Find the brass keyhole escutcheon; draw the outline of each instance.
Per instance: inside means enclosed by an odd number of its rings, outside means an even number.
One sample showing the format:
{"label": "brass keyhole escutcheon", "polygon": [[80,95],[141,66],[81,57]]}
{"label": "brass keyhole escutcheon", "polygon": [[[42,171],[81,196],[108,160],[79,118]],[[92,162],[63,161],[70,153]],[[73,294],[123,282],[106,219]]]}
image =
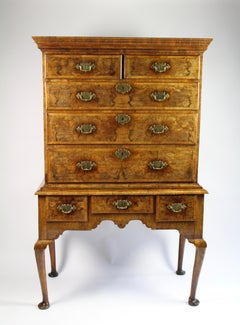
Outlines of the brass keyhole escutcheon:
{"label": "brass keyhole escutcheon", "polygon": [[116,119],[116,120],[120,125],[124,125],[129,123],[131,121],[131,117],[129,115],[125,114],[118,114],[115,119]]}
{"label": "brass keyhole escutcheon", "polygon": [[120,94],[125,94],[130,92],[132,88],[130,84],[126,83],[120,83],[118,84],[117,84],[115,88],[117,92],[122,93]]}
{"label": "brass keyhole escutcheon", "polygon": [[116,157],[120,159],[121,160],[127,159],[130,155],[131,154],[129,150],[122,148],[124,149],[118,149],[115,153]]}

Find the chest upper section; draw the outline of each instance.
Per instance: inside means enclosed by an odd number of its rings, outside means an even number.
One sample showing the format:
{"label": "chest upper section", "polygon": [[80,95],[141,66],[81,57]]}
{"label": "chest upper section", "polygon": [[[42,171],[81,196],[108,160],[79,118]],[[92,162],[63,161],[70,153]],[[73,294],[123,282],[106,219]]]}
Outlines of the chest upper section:
{"label": "chest upper section", "polygon": [[54,183],[111,182],[194,182],[197,178],[199,125],[202,55],[210,41],[209,39],[174,39],[128,38],[46,37],[36,37],[34,39],[43,53],[44,102],[46,181]]}

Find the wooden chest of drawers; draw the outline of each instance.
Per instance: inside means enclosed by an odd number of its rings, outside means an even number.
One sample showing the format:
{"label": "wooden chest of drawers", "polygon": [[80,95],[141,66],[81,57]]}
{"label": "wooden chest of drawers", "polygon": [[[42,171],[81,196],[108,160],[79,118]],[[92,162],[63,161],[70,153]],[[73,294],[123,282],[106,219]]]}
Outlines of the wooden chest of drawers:
{"label": "wooden chest of drawers", "polygon": [[177,274],[183,274],[182,265],[185,239],[194,244],[196,250],[189,304],[196,306],[199,302],[195,297],[196,289],[206,245],[202,237],[203,227],[203,201],[206,191],[197,183],[202,55],[212,39],[177,39],[70,37],[33,37],[43,55],[45,163],[45,182],[37,192],[39,203],[39,238],[35,245],[36,258],[43,297],[43,301],[38,305],[41,310],[49,307],[45,266],[45,248],[49,245],[51,261],[51,277],[57,276],[55,257],[55,240],[66,230],[86,230],[95,228],[104,220],[111,220],[120,227],[124,227],[130,220],[140,220],[148,227],[155,229],[177,229],[180,233],[178,266]]}

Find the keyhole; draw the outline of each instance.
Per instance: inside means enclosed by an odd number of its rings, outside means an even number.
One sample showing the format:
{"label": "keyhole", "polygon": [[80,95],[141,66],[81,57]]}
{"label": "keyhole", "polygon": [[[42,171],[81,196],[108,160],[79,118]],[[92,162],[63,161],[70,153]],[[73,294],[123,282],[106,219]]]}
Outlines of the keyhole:
{"label": "keyhole", "polygon": [[131,118],[129,115],[125,114],[120,114],[118,115],[117,115],[115,119],[116,119],[116,120],[119,124],[124,125],[130,122]]}
{"label": "keyhole", "polygon": [[118,149],[115,153],[116,156],[121,160],[123,160],[129,157],[131,153],[130,152],[129,150],[125,149]]}

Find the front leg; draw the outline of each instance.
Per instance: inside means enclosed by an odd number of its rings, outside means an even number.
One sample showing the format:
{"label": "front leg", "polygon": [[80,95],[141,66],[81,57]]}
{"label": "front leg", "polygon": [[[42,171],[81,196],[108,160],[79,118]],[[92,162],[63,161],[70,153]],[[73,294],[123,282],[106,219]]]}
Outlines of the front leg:
{"label": "front leg", "polygon": [[176,273],[176,274],[180,275],[184,275],[185,273],[186,272],[182,269],[183,261],[184,252],[185,244],[185,240],[186,240],[184,236],[181,233],[179,239],[179,243],[178,260],[178,267]]}
{"label": "front leg", "polygon": [[193,306],[197,306],[199,304],[199,300],[195,298],[197,286],[200,273],[204,257],[207,244],[203,239],[192,239],[194,240],[189,240],[190,243],[194,244],[196,248],[194,265],[193,269],[192,280],[190,296],[188,301],[189,305]]}
{"label": "front leg", "polygon": [[49,304],[48,296],[47,283],[46,276],[45,257],[45,250],[47,246],[52,244],[52,240],[38,240],[35,245],[34,247],[37,265],[40,283],[42,292],[42,296],[43,298],[41,303],[39,303],[38,308],[41,309],[48,309],[50,305]]}
{"label": "front leg", "polygon": [[50,276],[48,277],[57,277],[58,275],[58,273],[56,269],[56,260],[55,245],[55,241],[53,240],[49,245],[49,249],[51,265],[51,271],[48,275]]}

